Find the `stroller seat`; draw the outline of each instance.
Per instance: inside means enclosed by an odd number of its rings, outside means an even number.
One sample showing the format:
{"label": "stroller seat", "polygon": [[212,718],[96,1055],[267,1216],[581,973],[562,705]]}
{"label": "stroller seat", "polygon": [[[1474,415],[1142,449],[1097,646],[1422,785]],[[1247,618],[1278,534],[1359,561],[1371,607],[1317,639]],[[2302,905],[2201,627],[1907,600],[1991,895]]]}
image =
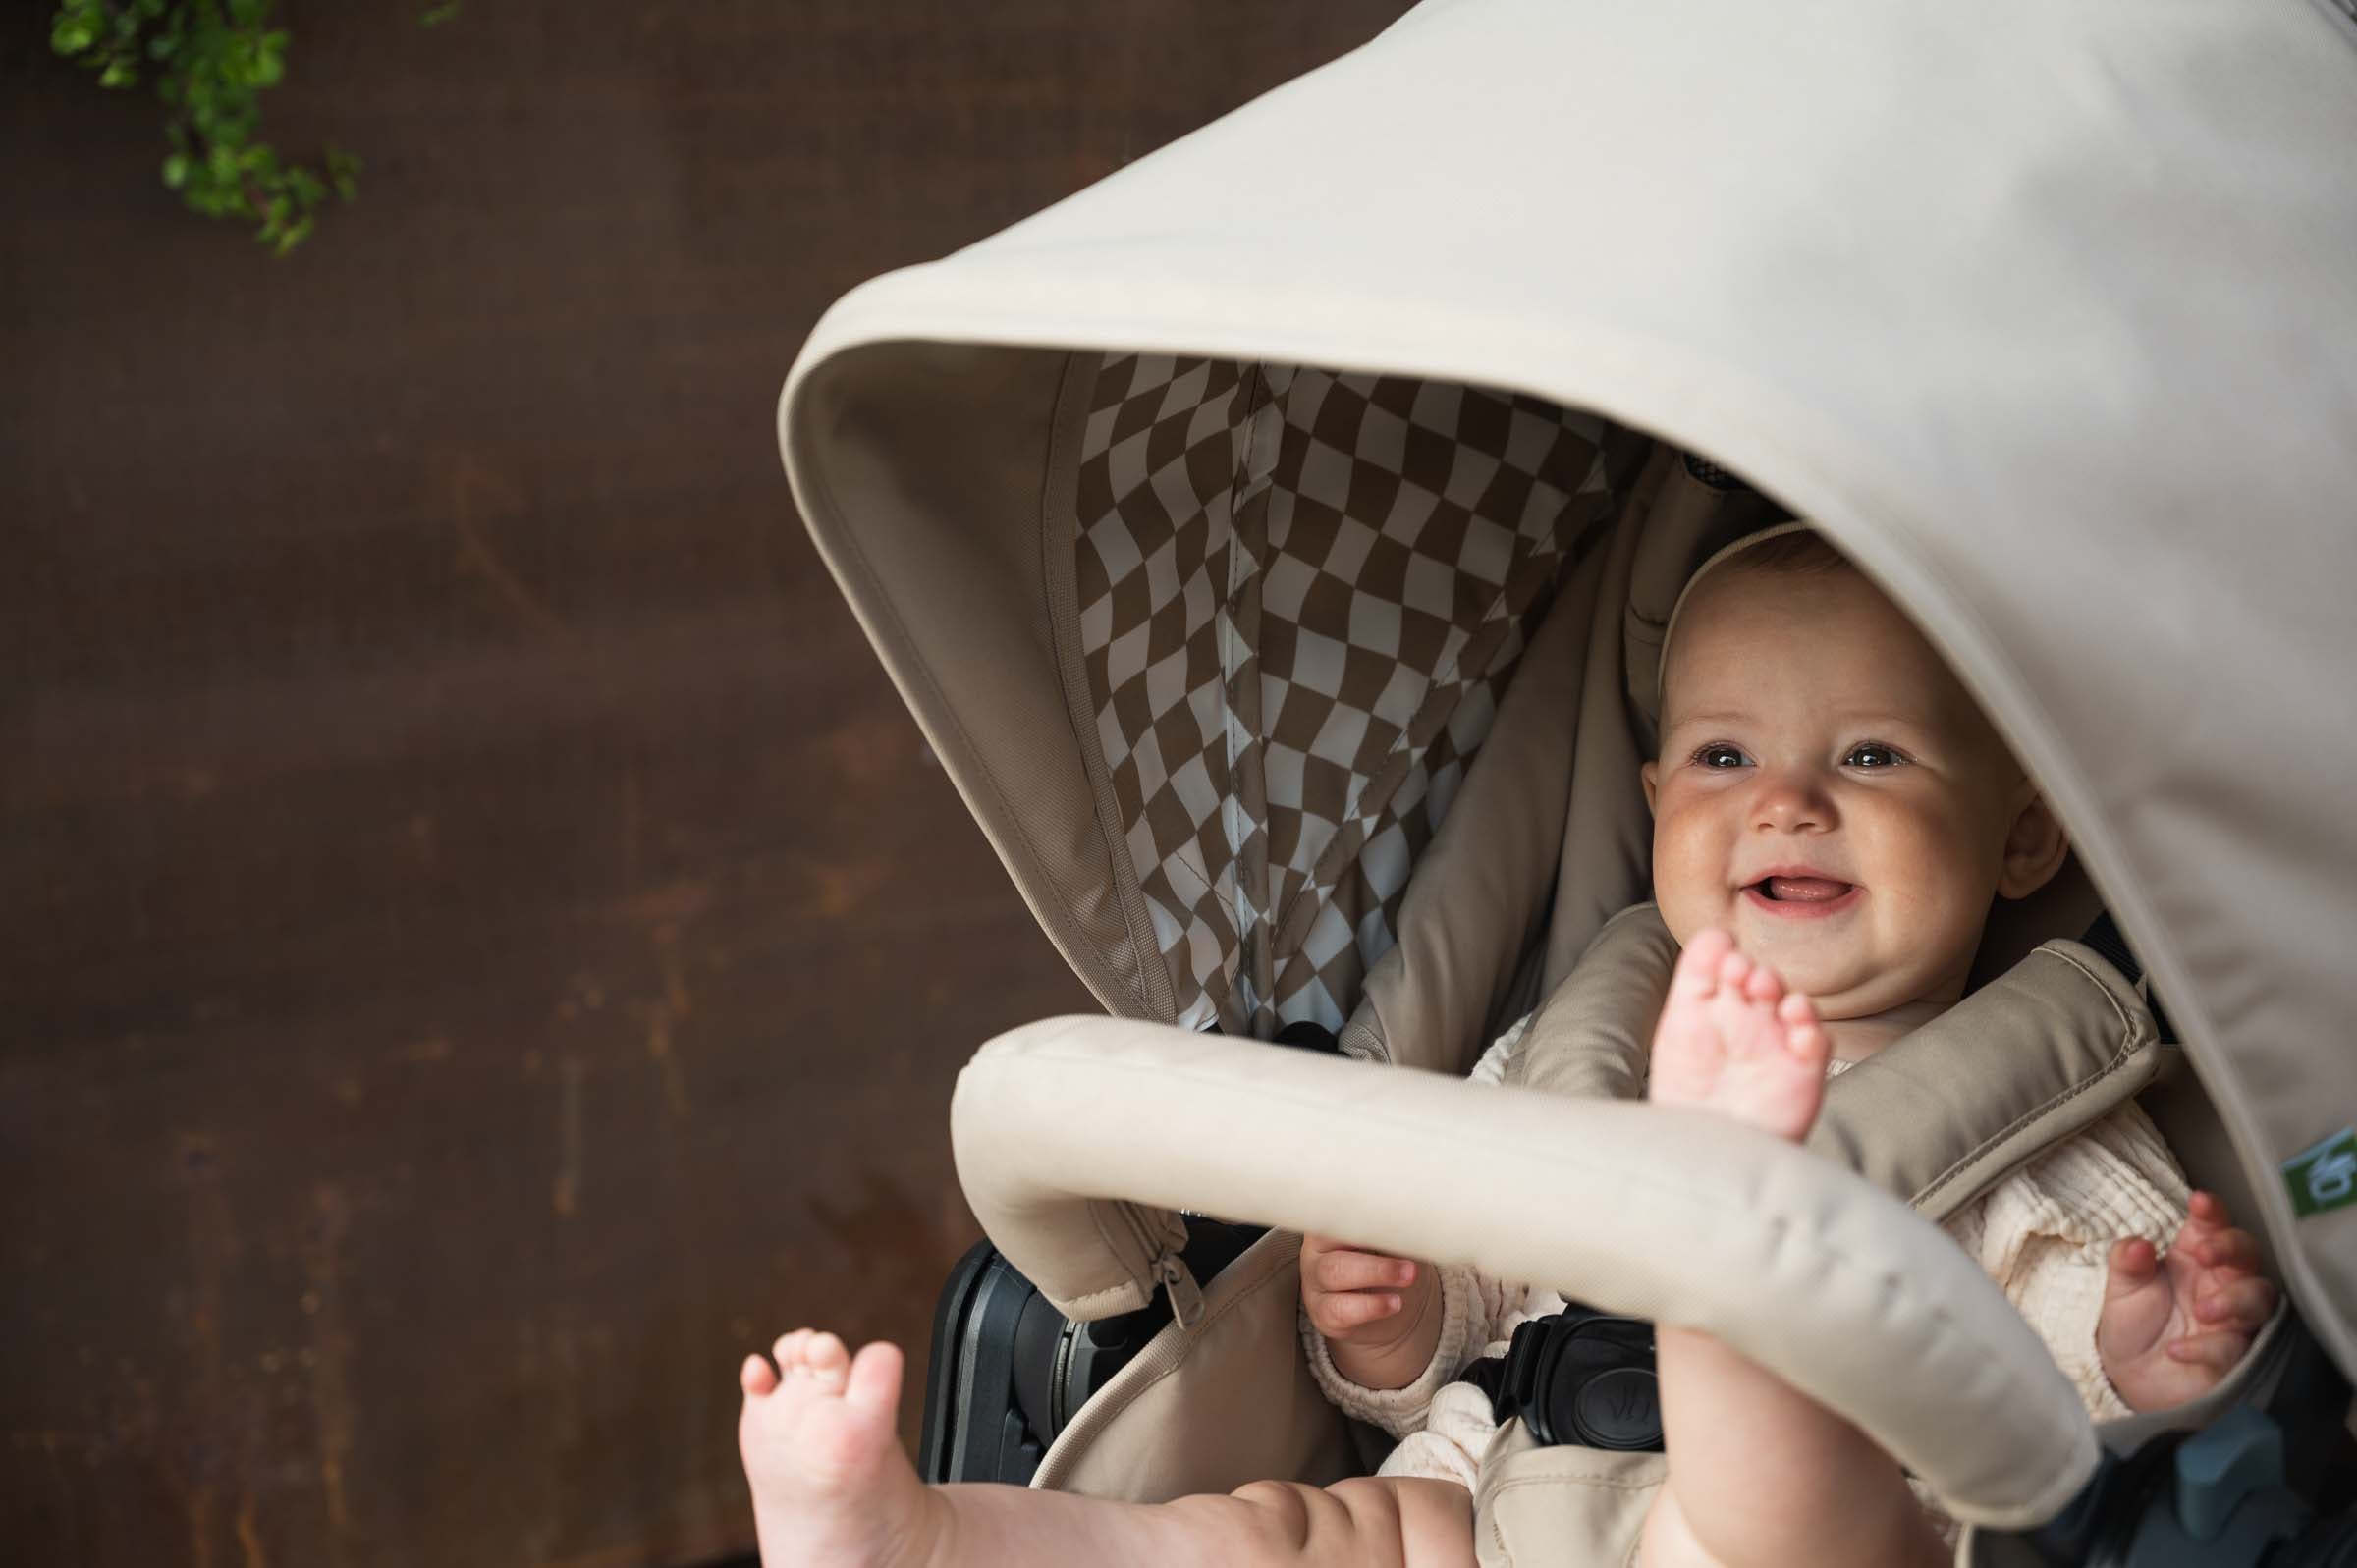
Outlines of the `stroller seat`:
{"label": "stroller seat", "polygon": [[[1643,890],[1643,865],[1611,844],[1569,842],[1533,854],[1570,799],[1587,801],[1588,831],[1603,837],[1629,822],[1636,759],[1650,743],[1641,695],[1652,692],[1659,627],[1693,562],[1764,514],[1765,504],[1724,475],[1665,450],[1633,461],[1624,433],[1596,430],[1588,471],[1610,475],[1619,453],[1620,483],[1590,484],[1589,533],[1578,550],[1555,550],[1523,602],[1570,601],[1581,613],[1492,640],[1493,660],[1466,659],[1455,669],[1457,691],[1513,685],[1451,750],[1436,810],[1414,772],[1394,771],[1410,785],[1370,810],[1363,785],[1333,796],[1363,808],[1359,823],[1320,818],[1284,793],[1267,816],[1293,813],[1274,836],[1256,821],[1253,836],[1292,847],[1322,830],[1326,845],[1361,846],[1398,829],[1397,812],[1414,812],[1413,876],[1398,888],[1326,876],[1315,910],[1363,909],[1349,957],[1366,967],[1359,1003],[1339,1032],[1343,1051],[1362,1059],[1459,1071],[1544,979],[1548,909],[1559,926],[1574,887],[1585,910],[1608,872],[1633,893]],[[1112,1312],[1121,1329],[1094,1384],[1081,1358],[1018,1352],[1020,1334],[1001,1335],[1005,1368],[978,1379],[994,1392],[969,1413],[956,1408],[952,1390],[973,1393],[980,1341],[958,1351],[982,1302],[945,1302],[931,1384],[926,1473],[934,1479],[1005,1479],[1145,1501],[1231,1487],[1267,1474],[1325,1481],[1365,1470],[1374,1452],[1321,1404],[1304,1372],[1295,1329],[1294,1235],[1274,1232],[1253,1242],[1228,1275],[1189,1268],[1178,1294],[1217,1321],[1173,1323],[1159,1272],[1188,1248],[1187,1224],[1167,1215],[1136,1272],[1064,1300],[1077,1319]],[[2082,930],[2096,905],[2083,878],[2073,875],[1992,931],[1982,970],[2010,965],[1978,987],[1970,1005],[1833,1085],[1811,1146],[1936,1219],[2153,1084],[2172,1062],[2137,991],[2103,958],[2075,943],[2052,941],[2021,953],[2043,925]],[[1252,949],[1286,928],[1282,918],[1239,919],[1237,898],[1211,898],[1184,912],[1165,903],[1182,868],[1202,887],[1249,861],[1229,854],[1226,818],[1208,810],[1168,836],[1132,836],[1134,894],[1147,902],[1168,967],[1158,977],[1181,1002],[1178,1019],[1273,1030],[1292,1009],[1308,1020],[1333,1017],[1318,967],[1295,949]],[[1588,946],[1624,952],[1586,986],[1557,986],[1533,1018],[1513,1081],[1543,1093],[1631,1099],[1641,1087],[1644,1032],[1666,987],[1672,946],[1649,905],[1635,905],[1599,924]],[[1324,420],[1328,438],[1352,440],[1326,399],[1349,391],[1341,380],[1281,371],[1220,374],[1115,354],[1067,372],[1063,418],[1096,428],[1100,454],[1146,388],[1156,413],[1124,438],[1150,448],[1158,428],[1223,432],[1283,419],[1293,430]],[[1484,1473],[1524,1477],[1497,1494],[1508,1517],[1536,1509],[1555,1531],[1577,1498],[1583,1535],[1632,1526],[1655,1472],[1645,1457],[1537,1451],[1510,1433]],[[1167,560],[1178,581],[1140,598],[1125,625],[1165,617],[1166,659],[1184,657],[1185,562],[1205,577],[1234,573],[1213,551],[1173,541],[1193,526],[1210,533],[1203,497],[1168,483],[1150,495],[1133,480],[1125,530],[1161,539],[1153,550],[1103,544],[1113,525],[1100,516],[1094,548],[1081,536],[1075,554]],[[1205,748],[1232,766],[1223,731],[1180,703],[1133,710],[1142,742],[1122,734],[1123,707],[1155,660],[1142,649],[1131,656],[1128,682],[1109,674],[1111,637],[1101,635],[1091,654],[1092,730],[1111,756],[1164,758],[1176,712],[1190,758]],[[1315,387],[1312,418],[1288,414],[1285,404],[1227,404],[1223,420],[1201,420],[1198,399],[1247,388]],[[1237,470],[1264,497],[1281,488],[1322,442],[1268,437],[1262,471]],[[999,1298],[1068,1344],[1096,1348],[1016,1275]],[[1217,658],[1235,631],[1199,615],[1196,651],[1224,694]],[[1350,402],[1360,410],[1416,404],[1417,390],[1362,381]],[[1181,804],[1175,784],[1156,803],[1124,788],[1106,808],[1128,820]],[[1302,595],[1264,606],[1260,624],[1316,611]],[[1300,534],[1278,530],[1260,549],[1282,581],[1285,546]],[[1081,468],[1073,493],[1107,506],[1108,485]],[[1573,641],[1562,627],[1616,622],[1620,636]],[[1554,432],[1567,428],[1524,402],[1507,406]],[[1518,930],[1501,910],[1536,911],[1537,930]],[[2243,1382],[2263,1381],[2269,1356],[2255,1353]],[[1621,788],[1602,784],[1596,772],[1624,766]],[[1023,1395],[1024,1368],[1049,1390]],[[1164,471],[1184,466],[1184,447],[1173,447]],[[1597,604],[1624,600],[1619,617],[1598,616]],[[1590,1282],[1588,1294],[1610,1300],[1610,1284]],[[1294,629],[1292,648],[1318,634]],[[1262,1005],[1250,1003],[1257,972]],[[1069,1043],[1077,1023],[1057,1026]],[[1453,1037],[1454,1054],[1433,1048]]]}

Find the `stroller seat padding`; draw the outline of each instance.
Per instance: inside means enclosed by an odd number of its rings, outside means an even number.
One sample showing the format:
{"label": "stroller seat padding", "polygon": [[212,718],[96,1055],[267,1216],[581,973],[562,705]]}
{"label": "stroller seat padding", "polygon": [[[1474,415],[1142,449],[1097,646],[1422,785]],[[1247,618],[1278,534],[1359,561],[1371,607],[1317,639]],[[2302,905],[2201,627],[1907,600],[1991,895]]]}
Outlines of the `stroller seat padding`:
{"label": "stroller seat padding", "polygon": [[1161,1025],[1069,1017],[1023,1027],[986,1045],[960,1076],[952,1111],[959,1178],[979,1219],[1010,1260],[1071,1316],[1096,1317],[1146,1300],[1180,1207],[1284,1228],[1348,1235],[1364,1245],[1547,1284],[1606,1308],[1709,1330],[1854,1422],[1930,1485],[1955,1518],[2008,1529],[2048,1518],[2091,1474],[2098,1453],[2090,1421],[2044,1346],[1969,1258],[1900,1202],[1804,1150],[1698,1111],[1544,1094],[1192,1035]]}
{"label": "stroller seat padding", "polygon": [[[1832,1081],[1807,1146],[1939,1221],[2025,1162],[2125,1103],[2152,1082],[2163,1060],[2157,1026],[2142,999],[2114,967],[2079,942],[2050,941],[1948,1010]],[[1645,1083],[1651,1031],[1666,995],[1678,946],[1651,903],[1633,906],[1605,925],[1580,965],[1536,1010],[1506,1081],[1562,1096],[1635,1099]]]}

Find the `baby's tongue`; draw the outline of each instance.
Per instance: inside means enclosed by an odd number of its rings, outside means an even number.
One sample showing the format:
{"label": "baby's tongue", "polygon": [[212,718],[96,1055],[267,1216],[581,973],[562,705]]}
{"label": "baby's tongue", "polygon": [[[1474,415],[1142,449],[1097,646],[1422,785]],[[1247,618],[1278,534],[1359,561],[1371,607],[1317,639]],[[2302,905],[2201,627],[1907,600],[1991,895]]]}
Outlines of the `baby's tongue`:
{"label": "baby's tongue", "polygon": [[1845,894],[1852,887],[1849,883],[1818,878],[1773,877],[1765,880],[1771,897],[1782,901],[1830,901]]}

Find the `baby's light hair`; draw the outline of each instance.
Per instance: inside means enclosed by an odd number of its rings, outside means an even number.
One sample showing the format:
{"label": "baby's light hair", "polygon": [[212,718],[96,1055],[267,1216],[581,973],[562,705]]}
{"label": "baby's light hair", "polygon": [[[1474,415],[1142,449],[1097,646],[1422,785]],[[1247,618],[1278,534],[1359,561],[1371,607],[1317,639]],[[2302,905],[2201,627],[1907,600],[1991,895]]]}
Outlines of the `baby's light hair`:
{"label": "baby's light hair", "polygon": [[1820,532],[1804,527],[1774,535],[1725,558],[1721,569],[1746,570],[1778,575],[1825,575],[1836,572],[1857,572],[1858,568]]}

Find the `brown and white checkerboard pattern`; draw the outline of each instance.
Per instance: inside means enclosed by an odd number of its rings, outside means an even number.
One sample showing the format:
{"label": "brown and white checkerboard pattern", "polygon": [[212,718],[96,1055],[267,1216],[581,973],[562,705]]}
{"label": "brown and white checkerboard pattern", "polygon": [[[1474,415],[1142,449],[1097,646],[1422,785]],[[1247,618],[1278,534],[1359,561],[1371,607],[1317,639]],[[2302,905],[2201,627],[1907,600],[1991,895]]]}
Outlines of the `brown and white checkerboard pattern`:
{"label": "brown and white checkerboard pattern", "polygon": [[1115,353],[1100,363],[1078,456],[1077,628],[1108,780],[1183,1025],[1264,1036],[1296,1019],[1340,1028],[1370,965],[1389,949],[1408,874],[1446,813],[1560,570],[1600,537],[1609,510],[1599,423],[1537,400],[1450,384],[1225,361]]}

